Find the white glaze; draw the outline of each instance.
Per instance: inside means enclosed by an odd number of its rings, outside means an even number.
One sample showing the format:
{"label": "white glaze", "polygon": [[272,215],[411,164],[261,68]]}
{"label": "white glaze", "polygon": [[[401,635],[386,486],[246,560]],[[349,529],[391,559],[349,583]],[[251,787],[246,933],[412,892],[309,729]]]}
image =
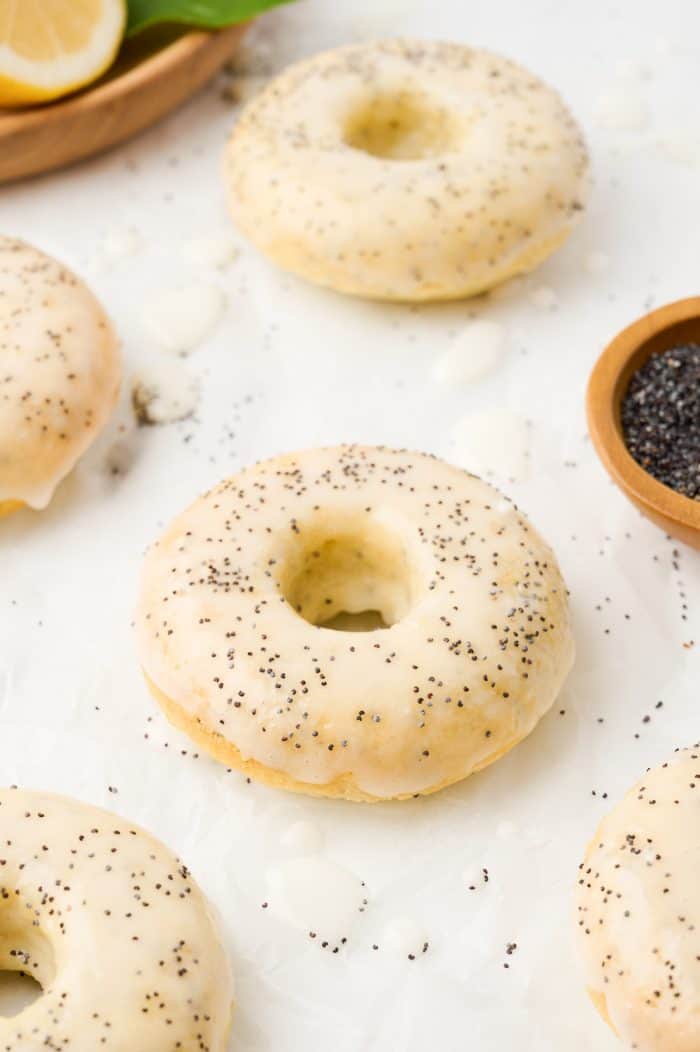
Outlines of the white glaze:
{"label": "white glaze", "polygon": [[270,868],[266,874],[269,902],[272,909],[294,927],[316,938],[321,945],[326,942],[335,948],[349,937],[365,905],[366,890],[359,876],[319,855],[292,859]]}
{"label": "white glaze", "polygon": [[37,509],[46,507],[56,489],[105,424],[117,398],[120,379],[120,365],[116,337],[107,316],[86,286],[64,266],[24,242],[0,236],[0,368],[3,376],[0,386],[0,501],[17,500]]}
{"label": "white glaze", "polygon": [[516,481],[526,478],[529,472],[529,438],[527,424],[520,415],[505,408],[496,408],[470,414],[458,420],[451,430],[452,445],[450,451],[450,460],[462,467],[478,474]]}
{"label": "white glaze", "polygon": [[305,820],[300,820],[293,823],[285,830],[280,839],[282,845],[298,855],[315,854],[322,850],[324,842],[324,835],[317,825]]}
{"label": "white glaze", "polygon": [[410,916],[397,916],[387,923],[380,938],[379,945],[381,949],[403,958],[415,959],[427,951],[429,940],[426,930],[423,925]]}
{"label": "white glaze", "polygon": [[0,1018],[0,1046],[4,1052],[33,1052],[69,1048],[74,1052],[131,1052],[163,1052],[167,1048],[224,1052],[231,1017],[232,987],[229,966],[203,896],[181,862],[151,836],[117,816],[66,798],[17,790],[0,790],[0,969],[27,971],[43,985],[44,995],[16,1018]]}
{"label": "white glaze", "polygon": [[579,128],[556,93],[530,73],[501,56],[457,44],[404,40],[383,40],[322,53],[289,68],[247,106],[234,127],[227,154],[226,179],[230,211],[239,229],[276,263],[312,281],[346,293],[382,299],[430,300],[474,294],[535,266],[563,242],[580,215],[588,193],[587,156]]}
{"label": "white glaze", "polygon": [[434,376],[437,381],[447,386],[472,383],[481,379],[499,367],[507,349],[507,335],[505,327],[500,323],[487,319],[480,319],[469,323],[461,330],[453,344],[438,358],[434,367]]}
{"label": "white glaze", "polygon": [[235,239],[227,232],[217,232],[206,235],[201,235],[187,240],[183,245],[183,257],[187,263],[197,267],[208,268],[224,268],[239,256],[239,249]]}
{"label": "white glaze", "polygon": [[[137,616],[137,634],[142,666],[152,684],[207,736],[204,745],[232,744],[239,754],[218,757],[234,764],[254,759],[253,778],[281,773],[306,787],[342,795],[355,790],[382,798],[433,790],[488,764],[526,735],[552,702],[574,658],[564,587],[551,552],[520,513],[493,510],[501,495],[479,480],[428,455],[348,446],[287,455],[256,465],[216,487],[177,518],[146,557]],[[318,627],[343,610],[350,613],[378,609],[391,629],[345,633]],[[520,646],[535,625],[525,661]]]}
{"label": "white glaze", "polygon": [[582,866],[576,894],[577,931],[589,989],[595,997],[601,998],[614,1028],[630,1048],[645,1052],[696,1052],[700,1045],[700,952],[697,945],[700,923],[700,749],[694,747],[677,753],[666,763],[647,772],[597,828]]}
{"label": "white glaze", "polygon": [[196,348],[212,334],[225,309],[226,299],[222,290],[216,284],[193,284],[168,290],[149,298],[143,309],[143,322],[148,333],[161,350],[178,354],[185,354]]}
{"label": "white glaze", "polygon": [[506,516],[517,512],[517,508],[512,501],[502,496],[498,500],[494,505],[494,510],[497,514]]}
{"label": "white glaze", "polygon": [[152,358],[138,370],[132,379],[132,403],[139,419],[147,423],[163,424],[183,419],[191,415],[195,410],[199,402],[199,384],[197,379],[186,366],[179,361],[168,356],[161,355],[157,358]]}

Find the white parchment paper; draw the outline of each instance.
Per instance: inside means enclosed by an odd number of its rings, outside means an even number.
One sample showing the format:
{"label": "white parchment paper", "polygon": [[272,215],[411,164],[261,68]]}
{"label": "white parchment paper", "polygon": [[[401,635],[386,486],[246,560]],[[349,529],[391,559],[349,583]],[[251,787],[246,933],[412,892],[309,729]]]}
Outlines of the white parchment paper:
{"label": "white parchment paper", "polygon": [[[648,765],[699,736],[698,684],[700,557],[642,520],[608,480],[587,439],[582,401],[589,369],[608,338],[647,308],[698,292],[700,188],[694,106],[700,87],[698,13],[692,0],[658,3],[493,0],[487,4],[397,2],[341,5],[310,0],[269,17],[257,54],[263,68],[321,47],[388,32],[451,38],[490,47],[518,59],[558,86],[584,124],[592,148],[596,187],[586,220],[565,248],[530,279],[480,301],[420,308],[359,303],[316,289],[276,271],[240,240],[238,257],[223,266],[194,265],[186,244],[228,230],[219,175],[221,148],[238,109],[221,98],[222,80],[166,122],[121,149],[63,173],[1,191],[0,227],[60,256],[91,282],[118,324],[129,372],[143,367],[158,353],[142,317],[162,291],[206,280],[225,291],[227,311],[208,340],[187,359],[202,392],[195,418],[167,426],[133,429],[127,406],[42,515],[24,512],[0,522],[0,781],[68,793],[123,813],[155,832],[186,860],[219,912],[237,977],[238,1012],[230,1049],[240,1052],[417,1052],[428,1047],[445,1052],[603,1052],[616,1046],[584,995],[572,945],[571,894],[579,860],[599,818]],[[130,624],[141,553],[171,517],[207,486],[253,459],[304,446],[348,440],[423,448],[449,458],[458,454],[451,437],[462,416],[503,410],[527,422],[528,465],[519,482],[495,477],[555,546],[571,591],[578,650],[577,666],[561,699],[533,735],[505,759],[468,782],[423,801],[368,807],[293,797],[252,784],[196,753],[189,741],[169,728],[145,690],[135,660]],[[368,901],[338,954],[323,949],[270,904],[265,874],[295,853],[287,831],[301,820],[323,834],[323,857],[363,879]],[[434,363],[473,317],[495,319],[508,330],[508,351],[498,369],[477,384],[451,389],[435,380]],[[605,92],[642,100],[649,122],[596,121]],[[412,962],[387,934],[397,926],[425,932],[429,947]]]}

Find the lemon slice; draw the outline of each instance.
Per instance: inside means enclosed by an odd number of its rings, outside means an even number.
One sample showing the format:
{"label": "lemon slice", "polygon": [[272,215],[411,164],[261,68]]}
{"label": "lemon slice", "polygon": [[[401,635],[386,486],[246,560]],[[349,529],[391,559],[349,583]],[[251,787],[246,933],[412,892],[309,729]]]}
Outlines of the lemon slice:
{"label": "lemon slice", "polygon": [[122,39],[126,17],[126,0],[0,0],[0,107],[23,105],[49,100],[73,91],[98,77],[112,62]]}

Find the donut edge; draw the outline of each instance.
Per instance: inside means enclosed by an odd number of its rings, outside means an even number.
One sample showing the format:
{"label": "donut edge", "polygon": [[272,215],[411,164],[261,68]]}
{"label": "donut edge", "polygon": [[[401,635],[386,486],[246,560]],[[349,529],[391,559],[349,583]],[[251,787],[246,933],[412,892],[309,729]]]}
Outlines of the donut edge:
{"label": "donut edge", "polygon": [[279,769],[269,767],[254,759],[245,759],[236,746],[219,735],[204,728],[200,720],[185,713],[183,708],[161,690],[142,668],[142,672],[148,689],[172,726],[185,734],[217,761],[232,769],[238,770],[253,780],[273,788],[314,797],[338,799],[363,803],[379,803],[408,800],[431,795],[463,781],[501,759],[527,737],[535,727],[530,728],[520,737],[466,773],[449,778],[426,789],[383,797],[372,795],[359,788],[354,782],[351,774],[345,774],[325,783],[313,783],[298,781]]}
{"label": "donut edge", "polygon": [[106,429],[116,409],[124,383],[124,362],[122,352],[122,341],[112,317],[90,283],[60,257],[50,254],[33,242],[23,238],[6,236],[0,233],[0,242],[10,240],[23,251],[27,250],[49,266],[57,268],[71,279],[73,284],[84,293],[91,306],[99,325],[104,331],[104,344],[102,351],[106,369],[108,362],[111,375],[111,382],[108,387],[97,387],[94,402],[95,417],[93,424],[73,447],[65,461],[55,473],[53,480],[48,486],[46,499],[35,501],[29,495],[25,499],[9,496],[0,500],[0,519],[26,507],[34,511],[44,511],[52,501],[59,487],[75,469],[80,461]]}
{"label": "donut edge", "polygon": [[473,46],[467,49],[506,63],[529,75],[555,95],[563,110],[573,123],[579,134],[584,164],[578,187],[580,208],[552,231],[542,230],[537,238],[522,244],[500,260],[490,275],[471,280],[461,279],[440,282],[425,280],[416,284],[400,282],[383,286],[375,280],[356,279],[343,265],[334,264],[326,253],[309,250],[309,244],[280,230],[273,236],[267,232],[263,235],[250,206],[250,195],[244,199],[235,194],[233,174],[241,141],[247,146],[250,133],[248,117],[267,94],[286,90],[289,81],[293,86],[301,71],[309,77],[309,68],[331,58],[339,52],[364,49],[380,44],[441,44],[440,40],[428,42],[399,37],[352,43],[322,50],[290,65],[274,76],[261,93],[247,103],[228,136],[221,155],[220,170],[228,216],[236,229],[274,267],[316,286],[341,295],[375,302],[412,304],[451,302],[479,297],[513,279],[527,275],[536,270],[566,243],[585,213],[592,190],[591,155],[581,124],[560,91],[546,80],[511,58],[486,48]]}
{"label": "donut edge", "polygon": [[25,503],[20,500],[9,499],[0,501],[0,519],[11,515],[25,506]]}

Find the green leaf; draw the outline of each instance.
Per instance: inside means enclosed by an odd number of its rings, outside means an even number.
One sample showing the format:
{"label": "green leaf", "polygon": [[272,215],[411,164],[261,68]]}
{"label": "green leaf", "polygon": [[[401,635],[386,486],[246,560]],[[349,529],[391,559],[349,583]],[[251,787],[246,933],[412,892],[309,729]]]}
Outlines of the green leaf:
{"label": "green leaf", "polygon": [[149,26],[160,23],[180,23],[205,28],[214,29],[240,22],[250,18],[264,11],[291,0],[128,0],[127,37],[137,33]]}

